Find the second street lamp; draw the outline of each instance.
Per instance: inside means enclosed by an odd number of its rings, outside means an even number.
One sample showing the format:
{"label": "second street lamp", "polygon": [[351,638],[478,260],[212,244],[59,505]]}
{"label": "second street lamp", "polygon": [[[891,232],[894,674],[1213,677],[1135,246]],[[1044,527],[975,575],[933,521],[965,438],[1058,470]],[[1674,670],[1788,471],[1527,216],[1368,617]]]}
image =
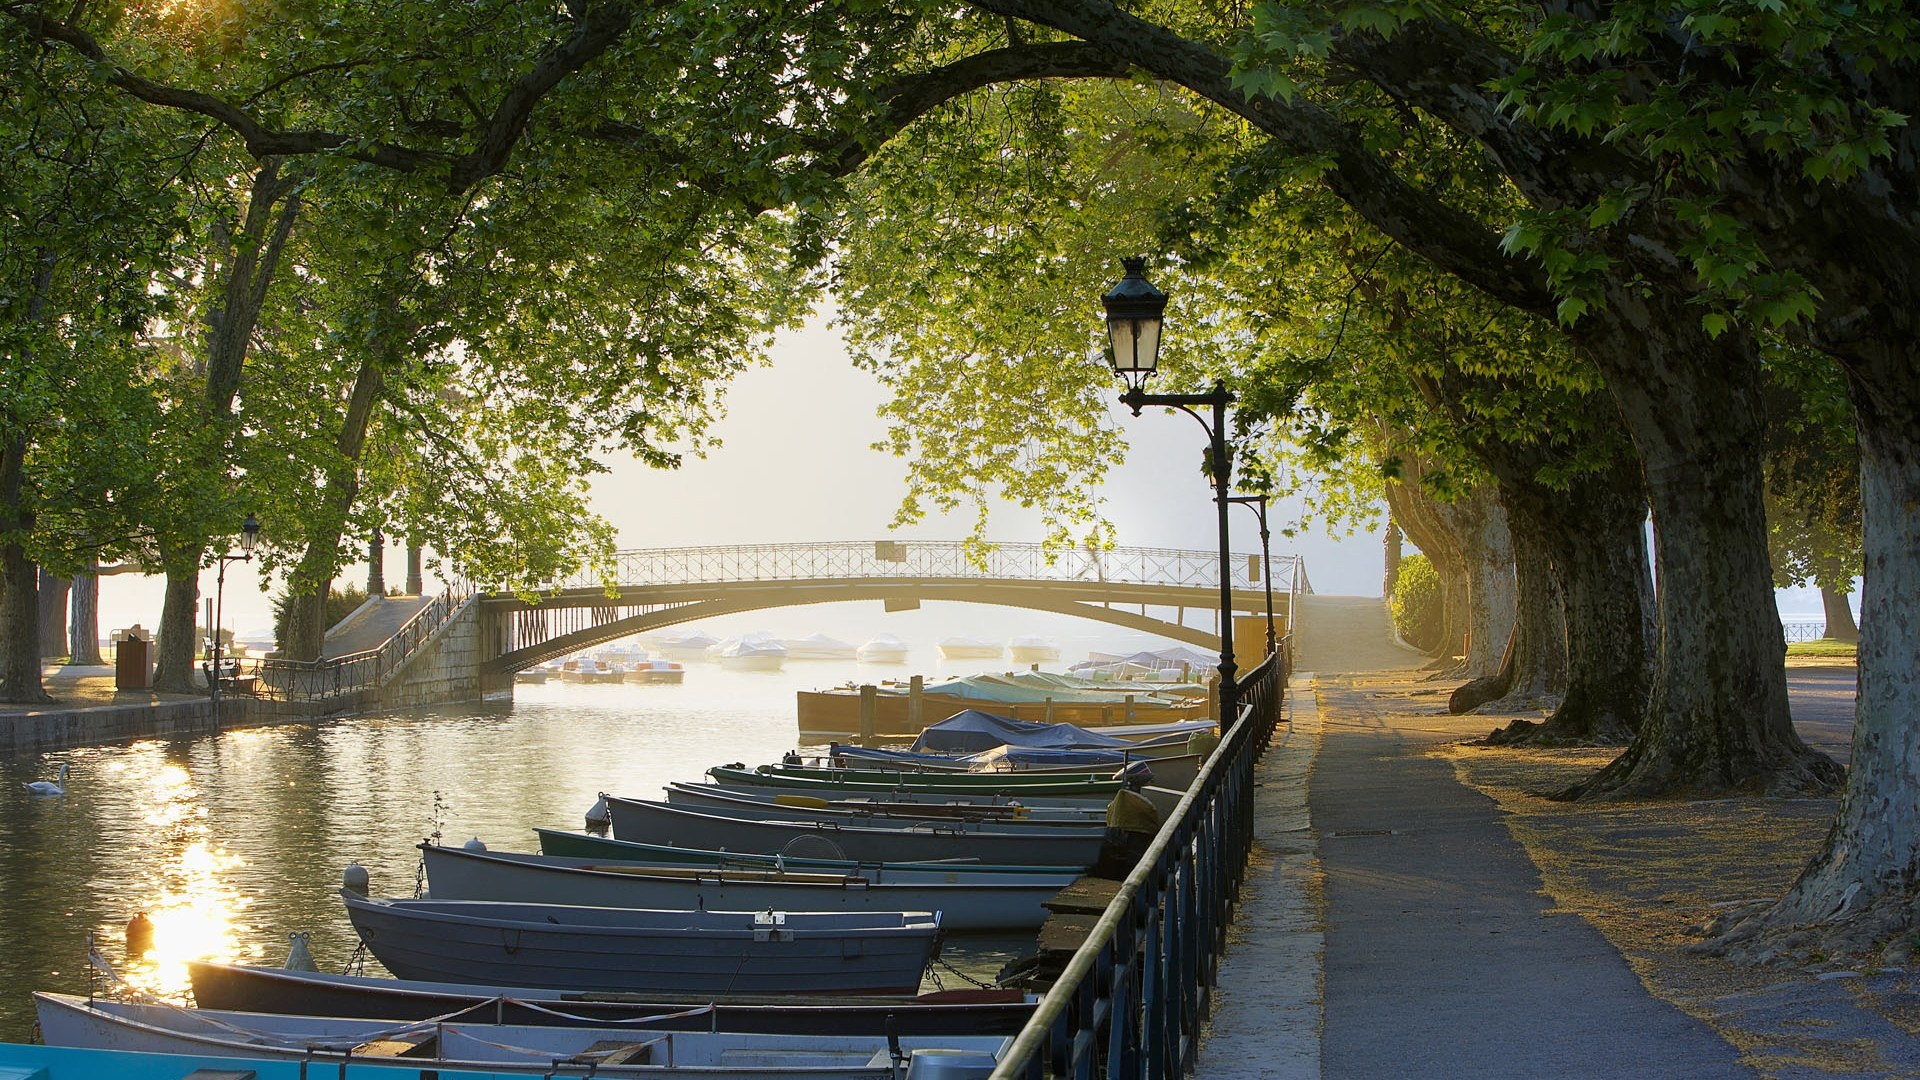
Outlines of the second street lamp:
{"label": "second street lamp", "polygon": [[[1207,463],[1215,493],[1219,546],[1220,604],[1220,723],[1223,731],[1237,719],[1237,689],[1232,630],[1233,618],[1229,521],[1231,460],[1226,441],[1226,407],[1236,399],[1221,380],[1205,394],[1146,394],[1144,384],[1156,373],[1166,295],[1145,279],[1143,258],[1131,257],[1122,260],[1126,275],[1102,297],[1108,328],[1111,368],[1128,385],[1120,400],[1138,417],[1144,407],[1155,405],[1179,409],[1198,421],[1209,436]],[[1198,408],[1210,408],[1210,416],[1201,414]]]}
{"label": "second street lamp", "polygon": [[221,553],[218,557],[215,609],[211,631],[209,678],[211,722],[216,731],[221,725],[220,707],[221,671],[221,624],[223,620],[224,578],[227,566],[230,562],[251,560],[261,527],[255,516],[249,512],[241,527],[241,553],[236,555],[229,551]]}
{"label": "second street lamp", "polygon": [[1228,502],[1249,506],[1255,513],[1258,520],[1262,557],[1261,569],[1265,591],[1267,656],[1277,652],[1277,637],[1273,601],[1273,591],[1271,571],[1270,536],[1268,521],[1269,494],[1261,493],[1231,497]]}

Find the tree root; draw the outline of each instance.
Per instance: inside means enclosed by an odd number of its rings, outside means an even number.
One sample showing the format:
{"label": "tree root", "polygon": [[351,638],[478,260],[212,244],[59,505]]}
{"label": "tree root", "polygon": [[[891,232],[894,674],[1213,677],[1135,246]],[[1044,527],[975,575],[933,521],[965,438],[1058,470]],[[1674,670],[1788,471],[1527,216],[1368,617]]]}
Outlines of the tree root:
{"label": "tree root", "polygon": [[1802,914],[1792,913],[1787,900],[1753,900],[1725,906],[1693,928],[1701,940],[1685,948],[1690,953],[1714,956],[1751,966],[1907,967],[1920,949],[1920,896],[1911,890],[1884,895],[1821,920],[1807,921]]}

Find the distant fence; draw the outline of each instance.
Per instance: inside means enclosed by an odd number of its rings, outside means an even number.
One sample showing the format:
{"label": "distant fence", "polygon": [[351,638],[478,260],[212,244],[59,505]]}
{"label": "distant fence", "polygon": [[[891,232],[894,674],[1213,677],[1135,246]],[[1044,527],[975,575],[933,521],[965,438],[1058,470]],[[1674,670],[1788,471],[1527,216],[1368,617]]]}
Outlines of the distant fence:
{"label": "distant fence", "polygon": [[1824,638],[1826,628],[1824,622],[1806,622],[1786,622],[1782,624],[1786,642],[1791,643],[1812,641]]}

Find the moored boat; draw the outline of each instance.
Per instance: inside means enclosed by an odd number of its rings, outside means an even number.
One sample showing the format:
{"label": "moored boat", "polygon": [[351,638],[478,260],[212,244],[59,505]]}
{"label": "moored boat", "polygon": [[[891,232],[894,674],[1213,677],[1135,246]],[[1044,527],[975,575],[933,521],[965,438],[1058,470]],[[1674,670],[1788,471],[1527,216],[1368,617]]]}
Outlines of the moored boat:
{"label": "moored boat", "polygon": [[[966,676],[923,686],[917,713],[912,707],[911,686],[881,685],[874,687],[874,735],[916,737],[927,724],[969,709],[1030,721],[1069,723],[1085,727],[1164,723],[1208,719],[1212,710],[1207,688],[1181,684],[1124,684],[1077,678],[1051,673],[1020,672]],[[852,737],[863,733],[862,688],[851,685],[797,693],[797,714],[802,742]]]}
{"label": "moored boat", "polygon": [[1133,763],[1092,771],[1017,774],[1001,772],[981,773],[951,772],[931,773],[892,768],[834,768],[782,763],[748,768],[743,765],[712,766],[707,772],[717,782],[728,785],[785,787],[816,792],[822,789],[845,791],[911,791],[930,794],[986,793],[1010,797],[1033,795],[1112,796],[1144,773],[1146,763]]}
{"label": "moored boat", "polygon": [[1029,875],[1029,880],[989,883],[875,881],[862,874],[780,869],[729,869],[664,866],[456,848],[427,844],[421,846],[429,891],[435,899],[545,902],[564,896],[569,903],[608,907],[677,908],[720,910],[802,910],[812,912],[856,912],[924,910],[939,912],[943,929],[950,931],[1015,931],[1036,929],[1047,915],[1043,904],[1072,881]]}
{"label": "moored boat", "polygon": [[788,659],[801,660],[826,659],[851,659],[856,657],[856,646],[822,633],[816,633],[805,637],[790,639],[780,639],[779,643],[788,650]]}
{"label": "moored boat", "polygon": [[359,938],[386,968],[400,978],[635,993],[798,994],[913,994],[938,942],[939,917],[931,912],[822,913],[818,912],[661,910],[482,901],[374,899],[343,889],[341,894]]}
{"label": "moored boat", "polygon": [[506,1025],[438,1018],[412,1021],[220,1010],[36,992],[33,999],[44,1040],[54,1045],[151,1053],[216,1054],[259,1061],[328,1062],[381,1061],[413,1072],[457,1069],[549,1077],[580,1069],[584,1074],[622,1076],[707,1076],[732,1080],[820,1080],[911,1076],[913,1056],[922,1050],[963,1051],[989,1069],[1004,1048],[1005,1037],[948,1035],[897,1037],[835,1033],[779,1034],[648,1029],[645,1025],[608,1026]]}
{"label": "moored boat", "polygon": [[474,985],[304,971],[190,960],[187,966],[195,1000],[201,1007],[308,1015],[412,1020],[456,1015],[465,1020],[569,1026],[646,1021],[649,1027],[667,1030],[885,1034],[1008,1034],[1018,1031],[1032,1011],[1032,1002],[1018,991],[999,989],[945,991],[898,999],[837,999],[826,997],[658,996],[637,1000],[628,995],[598,995],[584,991]]}
{"label": "moored boat", "polygon": [[[144,1053],[133,1051],[11,1043],[0,1043],[0,1077],[34,1080],[180,1080],[184,1077],[243,1077],[252,1080],[317,1080],[301,1062],[268,1060],[255,1056],[230,1056],[223,1054]],[[325,1080],[400,1080],[391,1064],[375,1063],[369,1060],[328,1062]],[[497,1066],[478,1070],[439,1070],[440,1080],[493,1080],[500,1074]]]}
{"label": "moored boat", "polygon": [[617,683],[622,681],[623,673],[618,668],[591,657],[580,656],[568,659],[561,665],[560,676],[562,681],[572,683]]}
{"label": "moored boat", "polygon": [[1106,801],[1085,798],[1086,805],[1026,805],[1018,799],[996,799],[992,801],[955,801],[951,799],[898,799],[876,798],[829,799],[801,795],[774,788],[727,788],[718,784],[666,784],[667,804],[714,808],[735,813],[757,813],[785,821],[807,821],[825,814],[838,821],[861,821],[865,819],[894,819],[898,821],[998,821],[1031,823],[1044,822],[1106,826]]}
{"label": "moored boat", "polygon": [[684,681],[685,668],[678,662],[655,658],[627,669],[624,674],[624,681],[631,683],[656,684],[677,684]]}
{"label": "moored boat", "polygon": [[763,854],[757,852],[633,841],[567,830],[535,828],[542,854],[601,860],[621,860],[661,864],[737,868],[790,868],[861,874],[877,880],[926,880],[989,881],[1037,875],[1071,879],[1080,876],[1084,866],[985,862],[976,857],[891,861],[820,857],[799,853]]}
{"label": "moored boat", "polygon": [[910,647],[896,635],[880,633],[856,649],[856,657],[861,663],[892,664],[905,663],[909,657]]}
{"label": "moored boat", "polygon": [[885,828],[826,821],[782,821],[748,817],[729,817],[658,802],[607,798],[612,834],[616,839],[714,849],[723,848],[783,854],[793,853],[887,862],[969,858],[1003,863],[1090,866],[1099,859],[1105,839],[1104,830],[1044,829],[1016,832],[987,823],[944,821]]}
{"label": "moored boat", "polygon": [[697,629],[686,629],[678,631],[672,631],[651,640],[654,653],[664,657],[683,661],[703,659],[710,648],[719,643],[719,639]]}
{"label": "moored boat", "polygon": [[1013,637],[1008,644],[1009,659],[1022,663],[1043,663],[1059,660],[1061,653],[1059,646],[1049,638],[1031,635]]}
{"label": "moored boat", "polygon": [[936,646],[942,659],[999,659],[1005,654],[1005,648],[1002,643],[975,637],[957,635],[940,640]]}
{"label": "moored boat", "polygon": [[670,782],[664,788],[666,802],[677,805],[745,808],[790,820],[820,813],[847,814],[851,816],[895,816],[922,820],[952,818],[965,820],[1054,821],[1103,824],[1109,800],[1086,798],[1051,803],[1043,799],[1031,805],[1020,799],[995,797],[983,800],[967,800],[945,796],[891,797],[883,793],[832,799],[793,793],[777,788],[731,787],[719,784]]}
{"label": "moored boat", "polygon": [[765,634],[751,634],[727,639],[707,649],[707,657],[723,667],[736,670],[777,671],[782,667],[788,655],[788,648]]}

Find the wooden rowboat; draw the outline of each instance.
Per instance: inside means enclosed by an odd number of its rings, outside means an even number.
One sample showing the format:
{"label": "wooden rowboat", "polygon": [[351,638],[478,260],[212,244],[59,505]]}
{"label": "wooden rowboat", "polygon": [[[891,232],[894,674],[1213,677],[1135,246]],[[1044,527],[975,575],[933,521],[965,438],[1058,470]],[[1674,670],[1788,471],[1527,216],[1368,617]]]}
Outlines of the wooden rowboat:
{"label": "wooden rowboat", "polygon": [[612,833],[616,839],[704,848],[888,862],[969,859],[1017,864],[1091,866],[1101,854],[1106,831],[1054,828],[1015,832],[988,824],[947,821],[881,829],[826,821],[785,821],[719,816],[658,802],[607,797]]}
{"label": "wooden rowboat", "polygon": [[343,889],[341,895],[360,939],[391,973],[408,979],[640,993],[793,994],[913,994],[938,943],[939,917],[931,912],[841,913],[766,911],[686,911],[478,901],[373,899]]}
{"label": "wooden rowboat", "polygon": [[939,912],[941,926],[948,931],[1020,931],[1037,929],[1048,915],[1044,904],[1078,877],[1029,875],[1030,880],[1008,884],[918,883],[874,883],[862,875],[792,870],[729,870],[595,861],[534,854],[485,851],[421,844],[430,894],[437,900],[492,900],[542,903],[564,898],[568,903],[604,907],[685,908],[700,910],[782,910],[816,912],[858,912],[924,910]]}
{"label": "wooden rowboat", "polygon": [[664,1030],[882,1034],[891,1029],[903,1035],[964,1034],[1013,1034],[1032,1013],[1032,1001],[1018,991],[998,989],[945,991],[908,998],[861,999],[779,996],[635,996],[586,991],[475,985],[300,971],[189,960],[188,972],[196,1002],[202,1007],[309,1015],[411,1020],[444,1017],[472,1021],[570,1026],[647,1021],[647,1026]]}

